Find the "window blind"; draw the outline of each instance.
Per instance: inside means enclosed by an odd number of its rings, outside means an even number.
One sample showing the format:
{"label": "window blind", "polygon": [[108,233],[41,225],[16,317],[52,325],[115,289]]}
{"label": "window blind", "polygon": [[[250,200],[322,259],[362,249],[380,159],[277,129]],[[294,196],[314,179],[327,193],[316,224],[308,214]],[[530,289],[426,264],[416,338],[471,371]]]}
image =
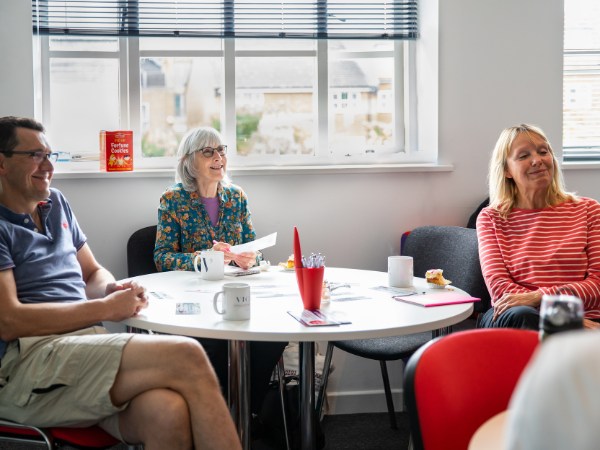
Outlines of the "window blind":
{"label": "window blind", "polygon": [[262,0],[200,0],[32,0],[32,17],[34,33],[46,35],[131,36],[174,37],[299,38],[322,39],[416,39],[418,35],[418,0],[361,1],[301,0],[290,1]]}

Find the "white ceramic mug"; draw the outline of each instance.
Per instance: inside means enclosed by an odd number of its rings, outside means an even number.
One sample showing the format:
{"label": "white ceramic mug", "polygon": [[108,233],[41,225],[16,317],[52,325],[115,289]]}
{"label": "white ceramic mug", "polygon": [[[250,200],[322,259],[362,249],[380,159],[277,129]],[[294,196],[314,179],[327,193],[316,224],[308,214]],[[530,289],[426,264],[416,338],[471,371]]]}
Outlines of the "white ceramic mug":
{"label": "white ceramic mug", "polygon": [[[214,309],[218,314],[223,315],[224,320],[246,320],[250,319],[251,308],[250,305],[250,286],[246,283],[224,283],[221,291],[216,293],[213,299],[213,305]],[[218,299],[222,294],[222,309],[219,311],[218,304]]]}
{"label": "white ceramic mug", "polygon": [[194,268],[196,272],[200,273],[201,278],[208,280],[220,280],[224,278],[224,253],[220,251],[204,250],[194,258]]}
{"label": "white ceramic mug", "polygon": [[413,283],[413,258],[410,256],[388,256],[388,282],[390,287],[412,287]]}

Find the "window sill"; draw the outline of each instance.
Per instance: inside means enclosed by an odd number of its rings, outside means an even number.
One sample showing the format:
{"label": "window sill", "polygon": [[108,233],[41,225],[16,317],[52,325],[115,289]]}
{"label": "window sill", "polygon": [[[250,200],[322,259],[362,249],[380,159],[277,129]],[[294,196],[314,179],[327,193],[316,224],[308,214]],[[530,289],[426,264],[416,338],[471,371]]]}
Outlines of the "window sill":
{"label": "window sill", "polygon": [[[233,167],[227,170],[232,176],[261,175],[323,174],[380,173],[415,172],[451,172],[455,167],[451,164],[377,164],[373,165],[341,165],[280,167],[274,166],[237,168]],[[71,167],[67,170],[58,166],[54,174],[55,179],[102,178],[159,178],[163,177],[168,178],[174,177],[174,169],[139,169],[128,172],[103,172],[96,170],[79,170]]]}
{"label": "window sill", "polygon": [[600,162],[596,161],[580,161],[576,162],[563,162],[561,166],[563,170],[581,170],[600,169]]}

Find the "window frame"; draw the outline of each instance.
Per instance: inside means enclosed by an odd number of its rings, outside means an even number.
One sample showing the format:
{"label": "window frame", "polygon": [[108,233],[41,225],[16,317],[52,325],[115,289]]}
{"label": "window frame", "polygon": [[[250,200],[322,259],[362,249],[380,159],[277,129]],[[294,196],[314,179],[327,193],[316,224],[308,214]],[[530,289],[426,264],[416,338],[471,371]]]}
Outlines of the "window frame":
{"label": "window frame", "polygon": [[[386,155],[354,155],[350,157],[328,156],[329,109],[328,62],[328,40],[316,40],[316,50],[235,50],[235,38],[223,38],[221,50],[140,50],[140,37],[118,37],[119,50],[115,52],[99,51],[77,51],[49,50],[50,37],[38,36],[40,48],[41,85],[41,119],[48,129],[52,130],[52,118],[50,114],[50,58],[113,58],[119,60],[119,74],[120,118],[121,128],[134,130],[134,170],[147,169],[173,168],[176,162],[174,157],[143,157],[141,143],[142,116],[140,58],[189,56],[200,57],[222,57],[224,68],[224,101],[222,113],[223,135],[231,150],[228,164],[232,170],[238,167],[293,167],[311,166],[366,165],[421,163],[437,163],[437,148],[419,149],[417,118],[416,42],[412,40],[393,40],[393,51],[382,51],[377,54],[393,56],[395,68],[401,60],[402,70],[395,70],[393,81],[394,103],[395,153]],[[312,56],[316,58],[317,73],[315,82],[316,144],[315,156],[289,157],[285,155],[240,157],[235,154],[236,131],[235,124],[235,60],[247,56]],[[91,152],[84,153],[84,158],[78,158],[77,169],[85,170],[98,168],[97,161],[85,161]],[[344,52],[350,56],[365,56],[364,52]]]}
{"label": "window frame", "polygon": [[[566,145],[565,137],[563,134],[563,162],[600,162],[600,139],[596,145]],[[563,49],[563,59],[576,55],[583,56],[590,56],[595,55],[600,59],[600,48],[596,49],[579,50],[569,49]],[[600,79],[600,68],[593,71],[582,69],[575,69],[571,70],[567,69],[568,65],[565,63],[563,66],[563,87],[566,82],[566,78],[569,74],[586,73],[595,73]],[[563,102],[563,112],[566,108],[566,96],[563,92],[564,97]],[[563,131],[565,127],[565,123],[563,118]]]}
{"label": "window frame", "polygon": [[[600,61],[600,24],[596,21],[589,22],[594,24],[597,35],[590,42],[597,42],[596,46],[590,46],[587,48],[567,48],[567,43],[569,42],[568,33],[573,32],[576,36],[577,30],[585,29],[589,24],[585,24],[578,23],[576,18],[570,18],[574,21],[567,23],[567,2],[570,0],[565,0],[564,10],[565,14],[563,27],[564,31],[563,44],[563,117],[562,125],[563,127],[562,146],[562,161],[569,163],[596,163],[600,162],[600,136],[599,134],[596,142],[589,145],[574,145],[566,142],[566,123],[565,119],[568,99],[566,85],[568,75],[590,74],[598,77],[598,83],[600,83],[600,69],[597,65],[595,69],[574,67],[572,69],[568,61],[570,57],[578,56],[589,57],[595,57]],[[577,23],[579,27],[573,27],[573,23]],[[586,9],[586,15],[590,13]]]}

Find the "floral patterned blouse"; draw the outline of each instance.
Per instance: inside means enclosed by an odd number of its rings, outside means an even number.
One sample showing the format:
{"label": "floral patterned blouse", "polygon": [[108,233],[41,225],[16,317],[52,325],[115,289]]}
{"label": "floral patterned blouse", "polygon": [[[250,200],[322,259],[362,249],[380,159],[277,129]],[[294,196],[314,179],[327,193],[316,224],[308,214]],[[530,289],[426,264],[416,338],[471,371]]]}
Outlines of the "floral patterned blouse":
{"label": "floral patterned blouse", "polygon": [[161,197],[158,212],[158,220],[157,235],[154,253],[154,261],[159,271],[180,270],[194,270],[193,261],[197,251],[213,248],[213,240],[235,245],[251,241],[256,238],[247,204],[247,196],[241,188],[232,184],[220,184],[217,193],[220,207],[217,225],[213,226],[197,192],[186,192],[181,183],[177,183],[166,190]]}

